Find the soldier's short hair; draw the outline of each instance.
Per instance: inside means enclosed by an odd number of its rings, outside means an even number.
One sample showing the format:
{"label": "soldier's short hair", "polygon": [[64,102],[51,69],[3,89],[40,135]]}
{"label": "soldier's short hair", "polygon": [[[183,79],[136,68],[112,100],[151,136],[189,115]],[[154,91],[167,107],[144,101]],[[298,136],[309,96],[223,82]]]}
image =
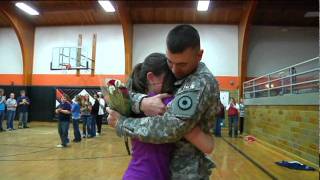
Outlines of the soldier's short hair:
{"label": "soldier's short hair", "polygon": [[180,53],[184,51],[189,48],[200,48],[200,37],[198,32],[193,26],[183,24],[185,25],[179,25],[175,27],[168,33],[166,41],[167,47],[168,50],[172,53]]}

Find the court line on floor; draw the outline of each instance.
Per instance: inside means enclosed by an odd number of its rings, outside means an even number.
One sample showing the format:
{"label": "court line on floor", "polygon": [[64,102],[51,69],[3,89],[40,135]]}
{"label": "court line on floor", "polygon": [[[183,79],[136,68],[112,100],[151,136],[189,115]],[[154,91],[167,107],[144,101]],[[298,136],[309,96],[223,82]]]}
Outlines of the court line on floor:
{"label": "court line on floor", "polygon": [[279,179],[276,177],[270,172],[266,169],[261,166],[260,164],[255,161],[250,157],[234,145],[228,141],[223,137],[221,137],[223,140],[224,141],[228,144],[234,149],[247,159],[252,163],[266,174],[271,178],[274,180],[275,180]]}
{"label": "court line on floor", "polygon": [[15,156],[25,155],[29,154],[33,154],[41,152],[49,151],[50,150],[55,149],[53,146],[52,148],[48,148],[40,150],[34,151],[23,153],[14,154],[8,155],[0,155],[0,158],[10,157]]}
{"label": "court line on floor", "polygon": [[0,163],[2,161],[19,161],[28,162],[37,161],[35,162],[42,161],[69,161],[80,160],[84,160],[101,159],[118,158],[124,157],[128,157],[128,156],[126,153],[125,155],[121,154],[119,155],[105,156],[89,157],[72,158],[68,158],[52,159],[24,159],[12,160],[0,159]]}
{"label": "court line on floor", "polygon": [[1,147],[1,145],[6,146],[12,146],[23,147],[38,148],[52,148],[50,147],[36,146],[25,145],[21,144],[0,144]]}

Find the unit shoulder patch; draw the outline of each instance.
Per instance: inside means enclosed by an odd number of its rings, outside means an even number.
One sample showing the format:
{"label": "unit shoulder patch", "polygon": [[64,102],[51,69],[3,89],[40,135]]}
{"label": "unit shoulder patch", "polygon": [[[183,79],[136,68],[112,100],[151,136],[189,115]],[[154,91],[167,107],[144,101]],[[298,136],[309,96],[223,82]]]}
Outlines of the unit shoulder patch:
{"label": "unit shoulder patch", "polygon": [[175,97],[171,105],[171,112],[174,116],[182,118],[189,118],[193,116],[196,112],[198,104],[199,104],[200,96],[200,90],[189,90],[180,93]]}

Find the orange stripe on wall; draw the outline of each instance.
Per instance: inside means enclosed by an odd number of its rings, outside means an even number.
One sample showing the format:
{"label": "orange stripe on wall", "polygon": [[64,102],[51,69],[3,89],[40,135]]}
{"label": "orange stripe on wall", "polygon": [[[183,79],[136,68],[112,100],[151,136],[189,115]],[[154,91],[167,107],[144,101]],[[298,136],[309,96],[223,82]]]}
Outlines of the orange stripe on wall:
{"label": "orange stripe on wall", "polygon": [[220,91],[221,90],[237,90],[239,87],[239,77],[237,76],[215,76],[219,84]]}
{"label": "orange stripe on wall", "polygon": [[23,74],[0,74],[0,85],[23,85]]}
{"label": "orange stripe on wall", "polygon": [[74,75],[67,75],[47,74],[34,74],[32,77],[32,85],[39,86],[100,86],[103,80],[107,78],[111,78],[116,79],[123,81],[125,81],[125,75],[93,75],[95,76],[87,75],[82,75],[78,76]]}
{"label": "orange stripe on wall", "polygon": [[[109,78],[118,79],[124,82],[126,78],[125,75],[97,75],[93,76],[89,75],[79,75],[81,76],[72,75],[42,74],[34,74],[32,77],[32,85],[37,86],[100,86],[103,79]],[[238,83],[239,78],[236,76],[216,76],[216,78],[219,83],[220,90],[235,90],[239,88]],[[15,74],[0,74],[0,85],[11,85],[12,82],[14,82],[14,85],[23,85],[23,75]]]}

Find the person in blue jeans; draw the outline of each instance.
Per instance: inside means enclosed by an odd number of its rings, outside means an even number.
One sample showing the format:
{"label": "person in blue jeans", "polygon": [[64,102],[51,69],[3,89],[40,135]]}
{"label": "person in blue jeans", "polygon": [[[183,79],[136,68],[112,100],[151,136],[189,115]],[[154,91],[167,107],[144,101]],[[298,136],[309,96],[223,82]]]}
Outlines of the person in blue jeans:
{"label": "person in blue jeans", "polygon": [[220,100],[218,103],[217,109],[216,120],[215,128],[214,132],[216,137],[221,137],[221,124],[224,120],[225,116],[225,112],[223,104],[222,104]]}
{"label": "person in blue jeans", "polygon": [[83,124],[83,138],[90,137],[91,135],[91,113],[92,105],[89,99],[89,95],[87,93],[82,100],[81,103],[80,109],[81,113],[81,117]]}
{"label": "person in blue jeans", "polygon": [[69,125],[71,117],[71,109],[70,100],[68,95],[64,94],[61,98],[61,103],[56,110],[56,112],[58,115],[58,132],[61,140],[61,144],[58,144],[57,147],[60,148],[67,147],[68,141],[68,135]]}
{"label": "person in blue jeans", "polygon": [[5,109],[6,97],[4,95],[4,90],[2,89],[0,89],[0,132],[4,131],[2,124],[3,118],[4,120],[5,113]]}
{"label": "person in blue jeans", "polygon": [[17,104],[16,100],[14,99],[16,94],[12,93],[11,92],[9,100],[8,98],[6,102],[7,108],[7,130],[10,131],[15,130],[13,126],[13,122],[15,117]]}
{"label": "person in blue jeans", "polygon": [[72,105],[72,110],[71,108],[72,116],[73,127],[74,133],[74,137],[73,142],[80,142],[81,140],[81,136],[79,128],[80,114],[80,105],[79,105],[81,101],[81,97],[80,96],[76,96],[75,101]]}
{"label": "person in blue jeans", "polygon": [[239,107],[239,103],[238,105],[233,97],[232,96],[230,102],[226,108],[228,112],[228,116],[229,124],[228,122],[229,128],[229,137],[232,137],[232,133],[234,137],[238,137],[238,119]]}
{"label": "person in blue jeans", "polygon": [[28,124],[27,126],[28,120],[28,109],[30,104],[30,100],[26,95],[25,91],[23,90],[21,90],[20,93],[21,96],[17,98],[17,101],[19,113],[19,127],[17,128],[29,128]]}

